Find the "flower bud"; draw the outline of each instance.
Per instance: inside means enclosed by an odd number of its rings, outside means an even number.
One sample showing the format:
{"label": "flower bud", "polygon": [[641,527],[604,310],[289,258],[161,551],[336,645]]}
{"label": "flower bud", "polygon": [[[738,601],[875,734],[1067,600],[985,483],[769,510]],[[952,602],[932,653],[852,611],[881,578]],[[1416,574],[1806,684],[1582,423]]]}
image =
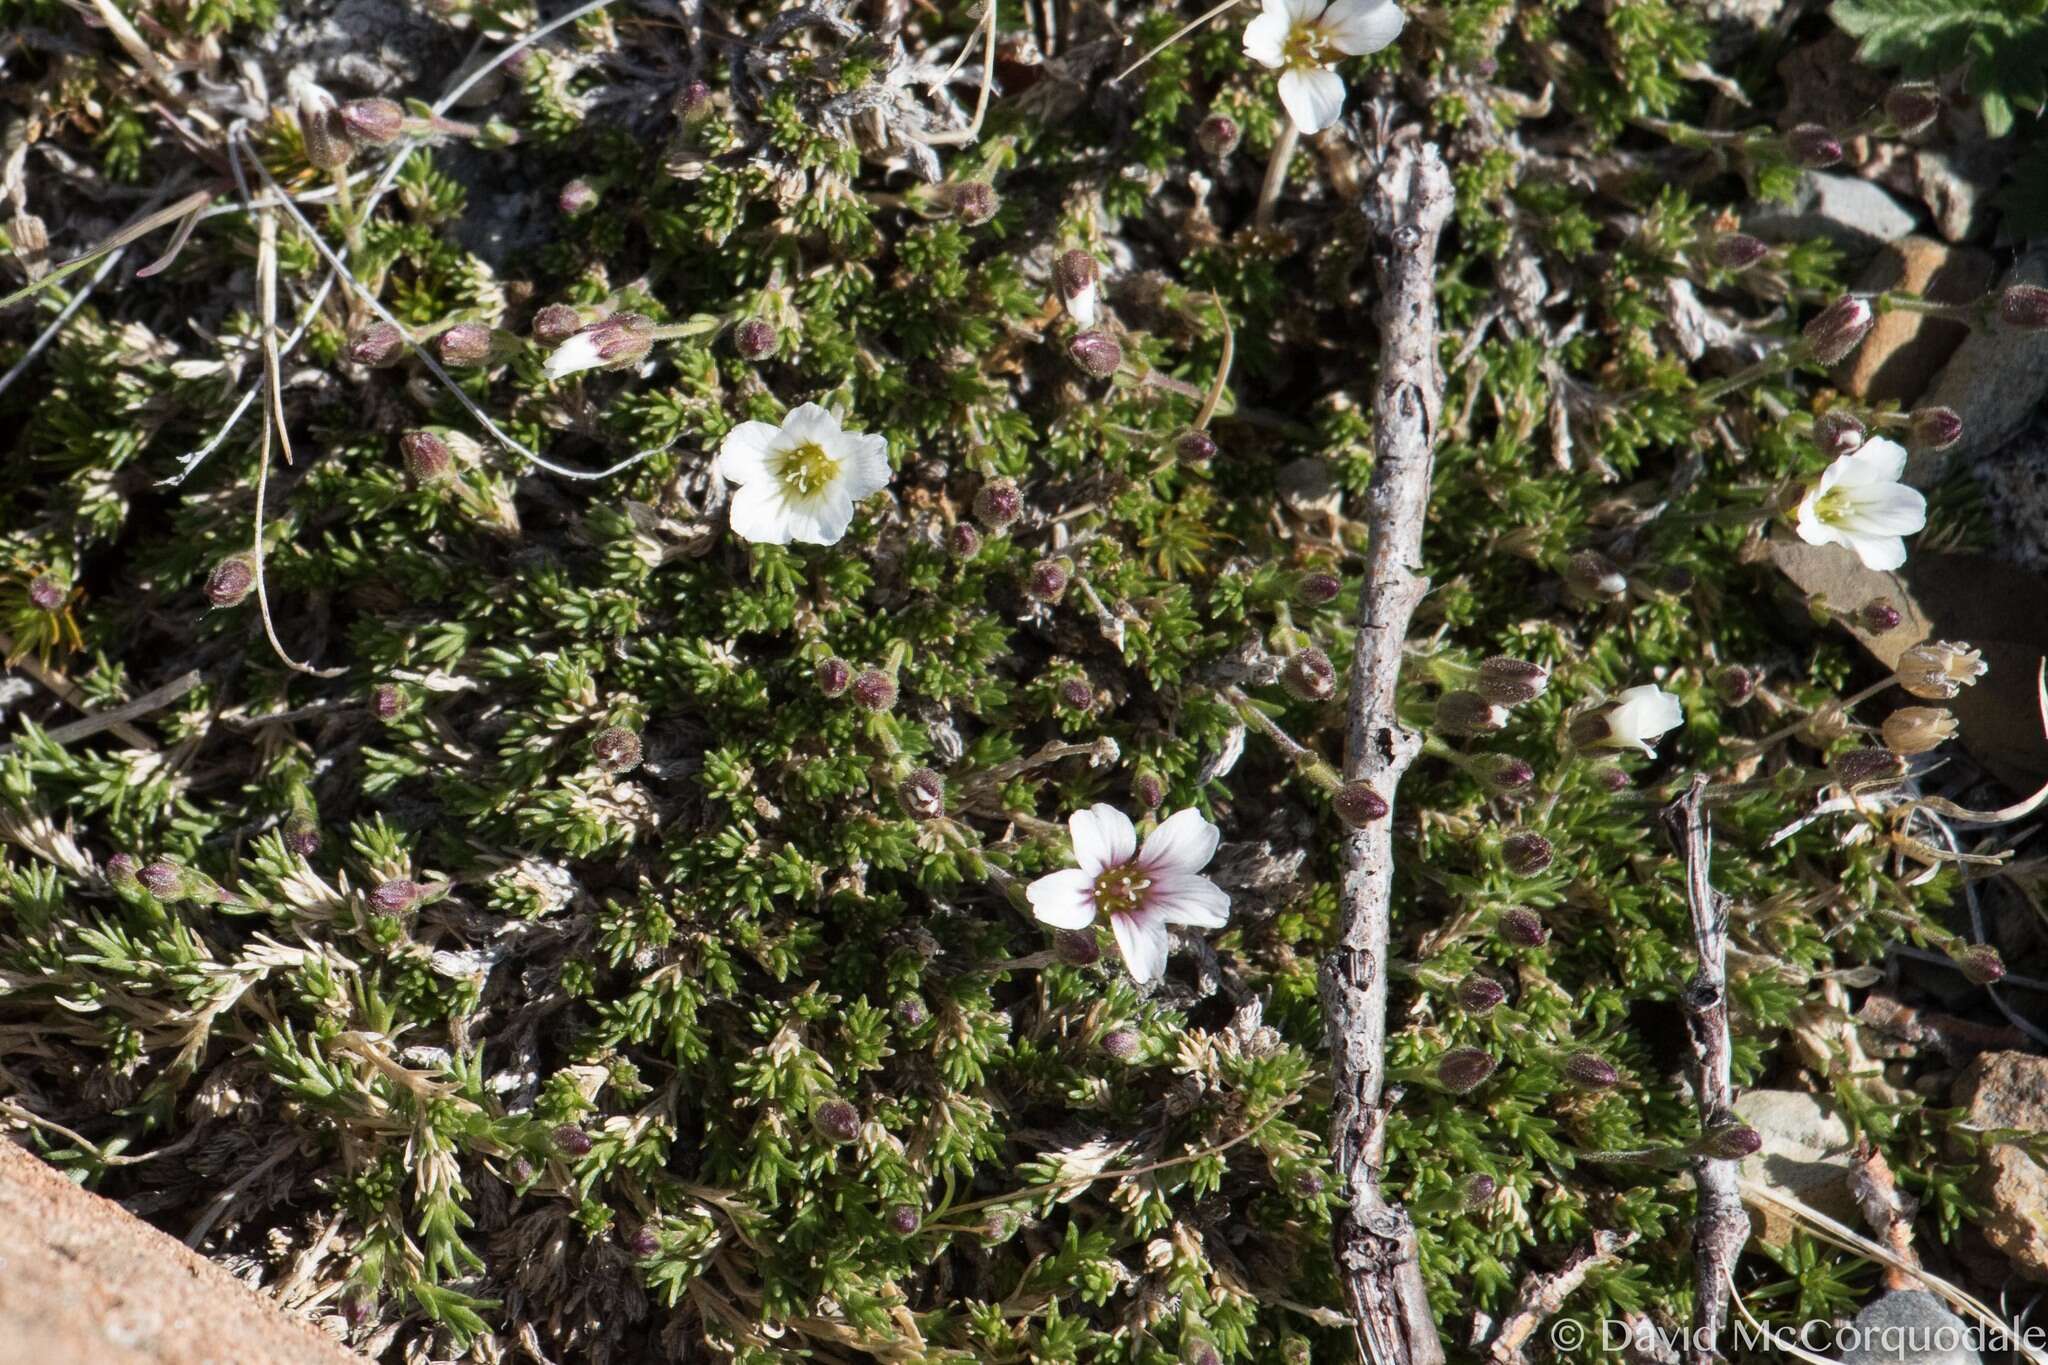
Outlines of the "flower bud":
{"label": "flower bud", "polygon": [[1620,1077],[1615,1067],[1605,1059],[1591,1052],[1575,1052],[1568,1057],[1563,1068],[1565,1076],[1573,1083],[1589,1089],[1608,1089],[1618,1084]]}
{"label": "flower bud", "polygon": [[409,879],[399,878],[386,881],[373,888],[366,897],[371,908],[386,913],[402,913],[412,908],[422,897],[424,888]]}
{"label": "flower bud", "polygon": [[1203,119],[1194,132],[1196,143],[1203,154],[1214,159],[1222,159],[1236,149],[1241,140],[1241,130],[1235,120],[1223,114],[1213,114]]}
{"label": "flower bud", "polygon": [[29,582],[26,592],[30,606],[45,612],[55,612],[64,607],[68,594],[63,584],[49,575],[38,575]]}
{"label": "flower bud", "polygon": [[353,154],[354,147],[332,98],[309,86],[300,99],[298,115],[305,155],[309,164],[320,170],[334,170],[345,166]]}
{"label": "flower bud", "polygon": [[184,871],[175,864],[159,859],[141,867],[135,874],[136,879],[143,889],[156,899],[169,901],[183,899],[187,884]]}
{"label": "flower bud", "polygon": [[1754,1128],[1740,1122],[1731,1121],[1719,1124],[1702,1135],[1693,1145],[1693,1150],[1698,1156],[1723,1160],[1740,1160],[1761,1150],[1763,1143],[1762,1135]]}
{"label": "flower bud", "polygon": [[1940,95],[1934,86],[1926,83],[1912,83],[1895,87],[1882,100],[1885,114],[1899,136],[1910,136],[1927,128],[1939,114],[1941,109]]}
{"label": "flower bud", "polygon": [[905,996],[896,1002],[895,1011],[899,1024],[906,1029],[916,1029],[928,1020],[928,1012],[923,1002],[915,996]]}
{"label": "flower bud", "polygon": [[287,823],[282,832],[283,842],[289,851],[303,858],[310,858],[319,851],[323,841],[321,831],[309,819],[299,818]]}
{"label": "flower bud", "polygon": [[405,109],[395,101],[384,98],[364,98],[343,103],[337,112],[339,123],[346,136],[358,146],[383,146],[396,141],[405,131],[407,117]]}
{"label": "flower bud", "polygon": [[1335,600],[1342,592],[1342,580],[1337,575],[1325,572],[1312,572],[1303,575],[1297,587],[1295,597],[1302,605],[1312,607],[1325,605]]}
{"label": "flower bud", "polygon": [[1881,727],[1882,741],[1893,754],[1909,756],[1931,751],[1957,733],[1958,724],[1952,713],[1945,709],[1934,707],[1905,707],[1894,711],[1886,717]]}
{"label": "flower bud", "polygon": [[405,701],[403,692],[394,684],[377,684],[371,691],[370,703],[373,714],[380,720],[388,721],[396,718],[404,708]]}
{"label": "flower bud", "polygon": [[383,368],[395,363],[403,357],[406,349],[405,337],[398,327],[380,320],[356,331],[344,343],[344,357],[351,362],[371,368]]}
{"label": "flower bud", "polygon": [[115,888],[126,889],[138,885],[139,862],[133,855],[118,852],[107,859],[104,870],[106,881]]}
{"label": "flower bud", "polygon": [[860,1116],[858,1111],[850,1102],[835,1096],[829,1096],[814,1101],[810,1109],[810,1121],[817,1134],[831,1142],[846,1143],[854,1140],[859,1136]]}
{"label": "flower bud", "polygon": [[1977,650],[1962,642],[1931,642],[1918,645],[1904,652],[1897,665],[1896,682],[1914,696],[1929,700],[1949,700],[1957,696],[1963,687],[1973,685],[1988,670]]}
{"label": "flower bud", "polygon": [[1178,435],[1174,444],[1175,454],[1180,461],[1188,463],[1200,463],[1212,459],[1218,452],[1217,442],[1205,431],[1190,429]]}
{"label": "flower bud", "polygon": [[1903,622],[1903,614],[1888,598],[1879,597],[1865,604],[1857,613],[1857,622],[1867,631],[1874,634],[1882,634],[1898,627]]}
{"label": "flower bud", "polygon": [[1741,706],[1751,699],[1757,690],[1758,680],[1757,674],[1749,668],[1741,665],[1728,665],[1717,671],[1712,678],[1714,689],[1725,704],[1732,706]]}
{"label": "flower bud", "polygon": [[1832,458],[1852,453],[1863,445],[1867,439],[1867,432],[1863,423],[1845,410],[1835,409],[1822,414],[1814,421],[1813,436],[1816,444],[1822,452]]}
{"label": "flower bud", "polygon": [[1987,986],[1995,984],[2005,977],[2007,969],[1999,953],[1987,945],[1959,945],[1950,950],[1950,960],[1972,985]]}
{"label": "flower bud", "polygon": [[433,340],[437,355],[444,365],[452,367],[473,367],[487,363],[494,353],[494,332],[490,327],[475,323],[459,323],[442,332]]}
{"label": "flower bud", "polygon": [[968,226],[978,226],[991,220],[1000,209],[1000,197],[990,184],[980,181],[970,181],[949,185],[942,190],[941,200],[947,211]]}
{"label": "flower bud", "polygon": [[1512,707],[1541,697],[1547,689],[1550,673],[1542,665],[1505,656],[1493,656],[1480,663],[1474,690],[1486,700],[1498,706]]}
{"label": "flower bud", "polygon": [[1503,863],[1512,874],[1526,877],[1539,875],[1550,867],[1554,858],[1554,848],[1547,838],[1531,831],[1517,831],[1504,838],[1501,849]]}
{"label": "flower bud", "polygon": [[848,689],[855,703],[869,712],[882,713],[892,709],[897,699],[898,686],[894,677],[886,672],[871,669],[863,671],[854,677]]}
{"label": "flower bud", "polygon": [[1334,695],[1337,681],[1335,668],[1327,655],[1320,648],[1308,647],[1289,657],[1281,669],[1281,682],[1290,694],[1303,701],[1323,701]]}
{"label": "flower bud", "polygon": [[696,80],[686,84],[674,99],[673,106],[678,118],[689,123],[698,123],[709,117],[716,107],[713,94],[706,81]]}
{"label": "flower bud", "polygon": [[1115,374],[1122,364],[1123,352],[1120,343],[1105,331],[1092,329],[1078,334],[1069,341],[1068,350],[1071,359],[1087,374],[1094,379],[1105,379]]}
{"label": "flower bud", "polygon": [[409,475],[419,484],[430,484],[445,478],[451,471],[453,459],[451,448],[438,436],[428,431],[412,431],[401,436],[399,443],[403,461]]}
{"label": "flower bud", "polygon": [[930,819],[943,815],[945,810],[945,792],[943,780],[935,771],[927,768],[915,770],[899,783],[896,793],[898,801],[906,813],[917,819]]}
{"label": "flower bud", "polygon": [[1495,928],[1502,939],[1512,946],[1524,948],[1542,947],[1548,941],[1549,931],[1542,919],[1532,910],[1522,907],[1512,907],[1500,913]]}
{"label": "flower bud", "polygon": [[1015,522],[1021,514],[1023,505],[1020,489],[1011,479],[999,478],[985,482],[977,492],[973,501],[974,516],[991,531],[1000,531]]}
{"label": "flower bud", "polygon": [[1099,266],[1095,257],[1083,250],[1070,250],[1058,257],[1053,266],[1053,279],[1056,292],[1066,312],[1080,327],[1091,327],[1099,320],[1099,305],[1098,292]]}
{"label": "flower bud", "polygon": [[886,1217],[886,1221],[891,1230],[900,1236],[907,1237],[914,1235],[922,1224],[922,1214],[916,1207],[906,1204],[892,1206]]}
{"label": "flower bud", "polygon": [[638,766],[643,756],[641,737],[631,729],[621,726],[610,726],[598,732],[591,741],[592,754],[599,766],[608,772],[624,772]]}
{"label": "flower bud", "polygon": [[1058,691],[1060,703],[1067,709],[1078,712],[1086,712],[1093,709],[1096,700],[1094,691],[1085,678],[1071,678],[1060,683]]}
{"label": "flower bud", "polygon": [[1914,447],[1921,450],[1936,451],[1948,449],[1960,441],[1964,428],[1960,416],[1952,408],[1936,406],[1914,410],[1908,417],[1908,441]]}
{"label": "flower bud", "polygon": [[1633,785],[1633,780],[1625,770],[1616,765],[1608,765],[1594,769],[1593,777],[1602,788],[1612,793],[1619,793],[1630,789]]}
{"label": "flower bud", "polygon": [[1477,1210],[1491,1203],[1498,1192],[1498,1183],[1494,1178],[1483,1173],[1475,1173],[1463,1182],[1462,1189],[1464,1204],[1467,1210]]}
{"label": "flower bud", "polygon": [[979,554],[982,547],[982,538],[980,532],[971,524],[963,522],[955,525],[948,534],[949,551],[956,557],[965,560],[972,559]]}
{"label": "flower bud", "polygon": [[1056,958],[1066,965],[1081,967],[1091,965],[1100,959],[1101,950],[1098,938],[1093,930],[1063,930],[1054,932],[1053,948]]}
{"label": "flower bud", "polygon": [[635,1258],[645,1260],[658,1254],[661,1249],[661,1243],[658,1235],[652,1227],[642,1225],[627,1242],[627,1249]]}
{"label": "flower bud", "polygon": [[1874,326],[1875,314],[1868,300],[1845,295],[1821,311],[1803,329],[1802,335],[1810,357],[1820,365],[1831,366],[1844,359],[1858,347]]}
{"label": "flower bud", "polygon": [[1495,978],[1475,973],[1464,978],[1457,987],[1457,999],[1460,1007],[1468,1013],[1481,1014],[1491,1011],[1506,1000],[1506,990]]}
{"label": "flower bud", "polygon": [[1829,766],[1829,773],[1844,789],[1859,790],[1892,785],[1904,776],[1906,769],[1905,761],[1898,755],[1883,749],[1852,749],[1834,759]]}
{"label": "flower bud", "polygon": [[558,193],[557,208],[564,216],[575,217],[588,212],[597,206],[600,198],[598,191],[584,179],[576,178],[566,183]]}
{"label": "flower bud", "polygon": [[837,698],[847,691],[853,679],[852,669],[845,661],[836,657],[831,657],[820,662],[816,669],[816,681],[821,694],[828,698]]}
{"label": "flower bud", "polygon": [[1436,701],[1433,716],[1433,727],[1444,734],[1455,736],[1478,736],[1496,733],[1505,728],[1509,717],[1506,711],[1475,691],[1458,690],[1446,693]]}
{"label": "flower bud", "polygon": [[594,1145],[590,1137],[578,1126],[571,1124],[562,1124],[552,1130],[551,1137],[557,1150],[571,1157],[581,1157],[589,1154]]}
{"label": "flower bud", "polygon": [[2008,326],[2021,329],[2036,330],[2048,327],[2048,288],[2027,284],[2013,284],[2001,291],[1997,305],[1998,317]]}
{"label": "flower bud", "polygon": [[1757,263],[1769,255],[1770,249],[1767,244],[1755,237],[1739,232],[1718,234],[1711,245],[1711,256],[1714,264],[1725,270],[1740,271]]}
{"label": "flower bud", "polygon": [[580,329],[552,351],[544,365],[548,379],[555,380],[592,368],[618,368],[634,363],[648,355],[653,347],[654,322],[649,318],[638,313],[617,313]]}
{"label": "flower bud", "polygon": [[1027,595],[1038,601],[1050,604],[1059,602],[1070,584],[1069,570],[1057,560],[1047,559],[1036,563],[1028,573],[1025,589]]}
{"label": "flower bud", "polygon": [[523,1187],[532,1182],[537,1173],[531,1161],[523,1155],[516,1157],[508,1164],[507,1173],[512,1185]]}
{"label": "flower bud", "polygon": [[1840,139],[1819,124],[1808,123],[1796,126],[1784,137],[1785,147],[1791,158],[1807,169],[1823,169],[1841,162],[1846,154]]}
{"label": "flower bud", "polygon": [[1385,798],[1367,783],[1360,781],[1345,784],[1334,793],[1332,801],[1339,818],[1351,828],[1361,828],[1387,817],[1390,807]]}
{"label": "flower bud", "polygon": [[1100,1044],[1104,1052],[1117,1061],[1127,1062],[1136,1057],[1141,1049],[1142,1041],[1140,1034],[1130,1029],[1117,1029],[1104,1036]]}
{"label": "flower bud", "polygon": [[209,574],[205,587],[205,593],[210,603],[217,608],[229,608],[239,605],[254,588],[256,579],[254,559],[245,553],[227,557],[216,564]]}
{"label": "flower bud", "polygon": [[1435,1070],[1436,1079],[1443,1088],[1455,1094],[1467,1093],[1484,1083],[1497,1070],[1498,1060],[1490,1054],[1476,1048],[1463,1047],[1449,1050],[1438,1060]]}
{"label": "flower bud", "polygon": [[1617,599],[1627,591],[1628,579],[1617,564],[1603,553],[1588,549],[1576,553],[1567,560],[1563,573],[1566,584],[1580,598],[1588,600]]}
{"label": "flower bud", "polygon": [[742,358],[751,361],[757,361],[773,354],[777,347],[779,336],[776,327],[761,318],[747,318],[736,326],[733,333],[735,349]]}
{"label": "flower bud", "polygon": [[533,341],[540,345],[555,346],[573,336],[584,324],[582,314],[572,305],[558,303],[544,306],[534,314],[529,331]]}
{"label": "flower bud", "polygon": [[1146,772],[1138,775],[1131,786],[1133,794],[1140,804],[1147,810],[1157,809],[1163,802],[1166,794],[1164,785],[1160,778],[1154,774]]}
{"label": "flower bud", "polygon": [[1532,766],[1524,760],[1511,755],[1483,755],[1475,758],[1469,765],[1469,771],[1495,795],[1507,795],[1527,789],[1534,782],[1536,774]]}

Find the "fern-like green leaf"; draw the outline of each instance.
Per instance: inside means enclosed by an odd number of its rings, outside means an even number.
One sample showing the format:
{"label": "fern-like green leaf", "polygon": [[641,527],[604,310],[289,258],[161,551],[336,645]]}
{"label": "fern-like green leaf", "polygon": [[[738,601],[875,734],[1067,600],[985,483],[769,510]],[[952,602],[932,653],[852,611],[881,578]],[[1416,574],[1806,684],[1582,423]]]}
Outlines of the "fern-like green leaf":
{"label": "fern-like green leaf", "polygon": [[1979,99],[1988,132],[2000,137],[2011,131],[2015,109],[2039,111],[2048,100],[2048,0],[1835,0],[1829,11],[1839,27],[1860,40],[1859,59],[1876,66],[1898,67],[1908,78],[1929,79],[1966,67],[1965,90]]}

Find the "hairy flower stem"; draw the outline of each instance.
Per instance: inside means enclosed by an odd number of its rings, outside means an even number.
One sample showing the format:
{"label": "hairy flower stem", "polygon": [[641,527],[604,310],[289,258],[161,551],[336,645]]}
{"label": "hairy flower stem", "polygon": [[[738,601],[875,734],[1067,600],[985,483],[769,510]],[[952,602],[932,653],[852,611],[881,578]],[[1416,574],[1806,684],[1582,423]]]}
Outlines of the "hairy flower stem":
{"label": "hairy flower stem", "polygon": [[1284,185],[1288,168],[1298,143],[1300,130],[1291,115],[1286,120],[1281,132],[1274,144],[1264,178],[1253,224],[1262,231],[1271,227],[1279,195]]}
{"label": "hairy flower stem", "polygon": [[1280,749],[1304,777],[1326,792],[1334,792],[1342,783],[1334,768],[1313,750],[1297,741],[1240,690],[1234,687],[1222,689],[1222,696],[1248,725],[1262,733]]}
{"label": "hairy flower stem", "polygon": [[335,213],[339,217],[344,238],[351,256],[360,257],[362,249],[361,222],[356,209],[346,164],[333,169],[330,175],[336,192]]}
{"label": "hairy flower stem", "polygon": [[[1814,712],[1767,735],[1749,742],[1740,752],[1745,757],[1758,752],[1794,735],[1812,723],[1818,712]],[[1853,707],[1894,685],[1896,678],[1891,675],[1887,676],[1852,695],[1829,704],[1829,708],[1837,710],[1846,715]]]}

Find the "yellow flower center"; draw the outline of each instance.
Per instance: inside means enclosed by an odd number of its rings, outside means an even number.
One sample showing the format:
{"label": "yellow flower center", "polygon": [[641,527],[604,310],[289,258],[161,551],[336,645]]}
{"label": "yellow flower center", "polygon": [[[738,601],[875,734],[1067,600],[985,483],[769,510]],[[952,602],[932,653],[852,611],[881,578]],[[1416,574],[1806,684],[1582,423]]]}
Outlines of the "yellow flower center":
{"label": "yellow flower center", "polygon": [[1134,913],[1141,909],[1152,882],[1143,868],[1133,862],[1109,867],[1099,873],[1094,882],[1094,898],[1098,912],[1109,916]]}
{"label": "yellow flower center", "polygon": [[1844,490],[1837,488],[1828,491],[1816,500],[1814,510],[1816,518],[1827,525],[1837,523],[1848,506],[1849,498]]}
{"label": "yellow flower center", "polygon": [[1327,38],[1320,26],[1312,24],[1298,24],[1291,29],[1283,46],[1283,55],[1287,66],[1296,69],[1318,68],[1333,63],[1336,57]]}
{"label": "yellow flower center", "polygon": [[812,497],[833,482],[839,475],[840,463],[816,442],[807,442],[776,456],[772,470],[773,475],[787,493],[800,498]]}

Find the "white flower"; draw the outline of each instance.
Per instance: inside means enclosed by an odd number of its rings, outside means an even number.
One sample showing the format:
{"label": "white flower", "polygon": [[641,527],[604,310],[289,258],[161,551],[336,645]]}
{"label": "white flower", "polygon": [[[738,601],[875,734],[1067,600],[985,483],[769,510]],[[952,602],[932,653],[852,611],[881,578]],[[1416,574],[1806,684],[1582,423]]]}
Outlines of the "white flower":
{"label": "white flower", "polygon": [[1925,496],[1899,481],[1907,461],[1906,449],[1888,438],[1872,437],[1853,452],[1835,459],[1798,504],[1795,527],[1801,539],[1812,545],[1841,544],[1851,549],[1868,569],[1883,571],[1898,569],[1907,559],[1904,536],[1922,531],[1926,521]]}
{"label": "white flower", "polygon": [[1083,929],[1100,913],[1107,916],[1131,975],[1142,984],[1163,976],[1169,948],[1168,925],[1178,924],[1217,929],[1228,921],[1230,897],[1201,873],[1216,852],[1220,830],[1194,809],[1183,809],[1160,824],[1139,848],[1132,820],[1113,807],[1101,803],[1069,817],[1076,867],[1034,880],[1026,892],[1036,919],[1060,929]]}
{"label": "white flower", "polygon": [[650,319],[640,314],[618,313],[580,329],[555,348],[546,359],[544,369],[549,380],[558,381],[568,375],[588,369],[618,367],[630,364],[646,356],[652,348],[654,325]]}
{"label": "white flower", "polygon": [[1609,747],[1639,747],[1645,755],[1655,757],[1653,741],[1683,722],[1683,713],[1678,697],[1652,684],[1626,689],[1617,696],[1615,705],[1605,715],[1609,734],[1605,742]]}
{"label": "white flower", "polygon": [[731,501],[730,521],[734,532],[747,541],[774,544],[802,543],[826,545],[838,542],[851,522],[856,502],[885,487],[891,476],[886,438],[878,435],[845,432],[836,417],[816,404],[806,403],[791,411],[780,426],[751,420],[735,427],[721,444],[717,467],[724,480],[739,486]]}
{"label": "white flower", "polygon": [[1245,54],[1268,68],[1283,69],[1277,85],[1284,108],[1303,133],[1315,133],[1333,124],[1342,113],[1345,95],[1343,81],[1329,66],[1342,57],[1362,55],[1385,49],[1400,33],[1406,18],[1392,0],[1262,0],[1263,12],[1248,24],[1242,38]]}

